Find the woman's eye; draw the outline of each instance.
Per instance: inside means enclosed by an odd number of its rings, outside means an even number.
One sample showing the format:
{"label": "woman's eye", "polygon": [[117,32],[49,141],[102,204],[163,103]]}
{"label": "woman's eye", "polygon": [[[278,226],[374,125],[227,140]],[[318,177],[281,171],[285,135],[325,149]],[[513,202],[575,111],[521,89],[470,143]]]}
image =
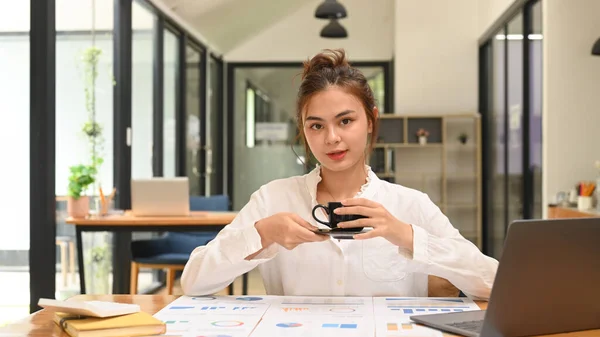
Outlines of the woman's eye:
{"label": "woman's eye", "polygon": [[344,119],[340,122],[344,125],[346,125],[350,123],[351,121],[351,119]]}
{"label": "woman's eye", "polygon": [[319,124],[314,124],[310,126],[311,129],[315,130],[319,130],[323,127]]}

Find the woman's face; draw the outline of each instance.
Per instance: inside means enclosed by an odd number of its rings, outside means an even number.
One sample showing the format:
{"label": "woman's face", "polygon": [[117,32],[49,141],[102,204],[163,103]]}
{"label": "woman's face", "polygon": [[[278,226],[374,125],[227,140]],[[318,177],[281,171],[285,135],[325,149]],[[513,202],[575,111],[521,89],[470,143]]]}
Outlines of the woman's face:
{"label": "woman's face", "polygon": [[369,135],[372,130],[372,125],[368,120],[364,107],[356,97],[335,86],[314,95],[308,102],[303,112],[303,125],[305,137],[311,151],[322,166],[333,171],[343,171],[352,167],[357,164],[363,165],[365,152]]}

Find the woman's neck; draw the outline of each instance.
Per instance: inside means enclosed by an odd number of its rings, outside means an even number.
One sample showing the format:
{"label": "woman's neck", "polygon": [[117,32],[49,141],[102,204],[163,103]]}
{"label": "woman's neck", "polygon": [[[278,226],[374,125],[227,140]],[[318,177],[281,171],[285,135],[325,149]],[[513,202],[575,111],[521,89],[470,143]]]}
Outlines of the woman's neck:
{"label": "woman's neck", "polygon": [[344,171],[331,171],[322,166],[321,169],[321,181],[318,189],[322,192],[323,198],[321,199],[333,199],[329,201],[339,201],[352,198],[358,193],[362,186],[366,183],[367,173],[365,166],[362,161]]}

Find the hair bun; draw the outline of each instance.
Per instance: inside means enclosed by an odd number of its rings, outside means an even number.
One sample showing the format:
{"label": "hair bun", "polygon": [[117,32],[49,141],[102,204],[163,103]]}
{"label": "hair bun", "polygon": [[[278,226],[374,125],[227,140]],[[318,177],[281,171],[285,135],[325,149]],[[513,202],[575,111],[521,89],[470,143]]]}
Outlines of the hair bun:
{"label": "hair bun", "polygon": [[304,79],[310,74],[314,72],[319,72],[325,69],[334,69],[340,67],[349,67],[350,65],[346,58],[346,54],[344,49],[326,49],[314,56],[310,60],[303,62],[304,69],[302,75],[302,79]]}

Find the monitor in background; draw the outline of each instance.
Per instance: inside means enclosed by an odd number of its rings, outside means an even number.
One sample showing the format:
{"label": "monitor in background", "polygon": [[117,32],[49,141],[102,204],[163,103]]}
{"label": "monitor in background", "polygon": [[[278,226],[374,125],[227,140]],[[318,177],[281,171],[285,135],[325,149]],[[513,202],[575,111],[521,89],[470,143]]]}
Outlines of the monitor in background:
{"label": "monitor in background", "polygon": [[188,216],[190,213],[189,196],[189,182],[187,177],[164,178],[160,177],[146,179],[132,179],[131,184],[131,198],[132,212],[134,216]]}
{"label": "monitor in background", "polygon": [[468,311],[455,313],[410,316],[413,321],[436,328],[469,336],[493,337],[542,335],[583,330],[600,329],[600,218],[578,218],[580,219],[519,220],[512,223],[509,227],[502,255],[486,311]]}

